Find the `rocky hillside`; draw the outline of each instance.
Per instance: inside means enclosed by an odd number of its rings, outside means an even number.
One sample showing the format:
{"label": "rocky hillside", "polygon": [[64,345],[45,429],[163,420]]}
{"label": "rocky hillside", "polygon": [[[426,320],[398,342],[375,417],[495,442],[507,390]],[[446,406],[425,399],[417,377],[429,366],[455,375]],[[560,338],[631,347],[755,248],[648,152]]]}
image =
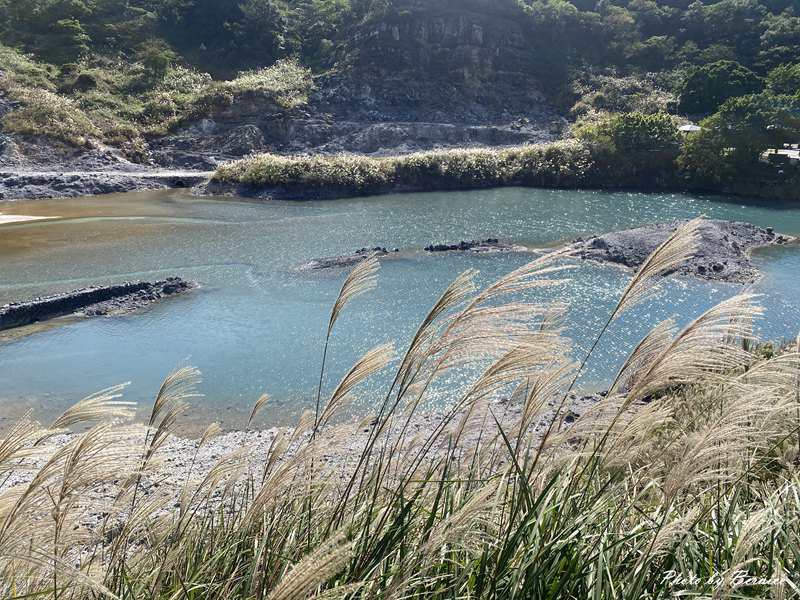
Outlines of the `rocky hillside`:
{"label": "rocky hillside", "polygon": [[351,152],[382,155],[434,148],[512,145],[557,139],[567,123],[546,99],[536,75],[536,59],[525,42],[525,30],[517,3],[486,0],[445,0],[431,10],[413,6],[376,17],[356,28],[337,67],[318,76],[308,105],[289,112],[257,102],[239,102],[151,143],[153,159],[163,166],[208,168],[218,161],[260,151],[284,153],[311,152]]}
{"label": "rocky hillside", "polygon": [[[760,164],[763,150],[797,143],[796,105],[800,100],[800,23],[795,0],[498,0],[197,0],[94,0],[90,3],[35,0],[19,3],[0,0],[0,170],[134,170],[146,168],[209,170],[226,161],[261,152],[283,154],[348,152],[380,156],[428,149],[515,145],[553,140],[566,133],[591,139],[597,155],[618,156],[621,148],[647,148],[676,149],[663,164],[699,190],[763,185],[764,180],[786,189],[795,180],[780,166]],[[609,132],[610,119],[633,114],[631,122],[646,126],[654,114],[671,135],[666,145],[648,143],[663,130]],[[700,133],[674,141],[676,127],[689,119],[702,125]],[[627,181],[611,171],[607,181]]]}
{"label": "rocky hillside", "polygon": [[529,25],[515,0],[445,0],[435,3],[408,2],[361,25],[354,33],[342,64],[348,66],[344,76],[332,78],[326,94],[321,94],[321,99],[362,118],[384,119],[389,116],[396,120],[458,121],[480,123],[503,121],[523,115],[546,116],[548,108],[537,76],[537,56],[529,41]]}

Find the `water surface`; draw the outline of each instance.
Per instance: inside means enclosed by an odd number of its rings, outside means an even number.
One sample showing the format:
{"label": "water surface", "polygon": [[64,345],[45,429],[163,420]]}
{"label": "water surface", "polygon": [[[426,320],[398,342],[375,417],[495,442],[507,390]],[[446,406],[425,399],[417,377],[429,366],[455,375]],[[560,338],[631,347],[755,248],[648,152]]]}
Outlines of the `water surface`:
{"label": "water surface", "polygon": [[[192,364],[202,369],[204,398],[193,403],[198,420],[219,419],[228,427],[240,426],[250,404],[266,391],[275,399],[264,418],[282,424],[310,404],[315,389],[328,314],[345,274],[341,271],[303,275],[294,269],[307,260],[377,245],[404,249],[397,258],[382,262],[379,289],[352,304],[339,320],[332,345],[329,389],[358,355],[379,342],[395,338],[401,348],[433,301],[458,273],[469,267],[480,269],[480,281],[485,283],[530,260],[530,255],[428,255],[421,250],[428,243],[492,237],[540,248],[573,237],[695,215],[748,221],[789,234],[800,234],[800,209],[731,200],[680,195],[508,189],[465,192],[414,194],[315,202],[257,201],[193,198],[185,191],[148,192],[86,198],[2,204],[2,213],[61,218],[0,226],[0,304],[92,284],[177,275],[202,282],[202,289],[127,316],[68,321],[25,336],[8,336],[0,344],[0,414],[7,419],[29,408],[45,420],[90,392],[121,382],[132,381],[127,398],[148,403],[163,376],[177,366]],[[666,282],[659,298],[626,315],[612,330],[583,384],[600,387],[633,344],[658,320],[672,315],[684,323],[711,305],[737,292],[742,286],[678,279]],[[800,328],[800,252],[796,246],[759,251],[755,257],[765,276],[753,287],[763,293],[768,319],[760,326],[763,337],[793,338]],[[571,302],[569,333],[583,346],[605,319],[628,278],[626,270],[586,263],[571,273],[572,282],[545,298]]]}

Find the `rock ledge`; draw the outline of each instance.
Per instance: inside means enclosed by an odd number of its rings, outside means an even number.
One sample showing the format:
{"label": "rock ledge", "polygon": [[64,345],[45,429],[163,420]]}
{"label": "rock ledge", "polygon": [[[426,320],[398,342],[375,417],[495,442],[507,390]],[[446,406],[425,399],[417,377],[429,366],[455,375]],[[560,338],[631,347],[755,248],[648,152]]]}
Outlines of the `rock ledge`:
{"label": "rock ledge", "polygon": [[176,277],[171,277],[164,280],[153,282],[127,282],[117,285],[88,287],[69,292],[37,298],[29,301],[9,304],[0,307],[0,331],[68,315],[98,316],[123,314],[148,305],[163,298],[173,296],[196,288],[198,284]]}

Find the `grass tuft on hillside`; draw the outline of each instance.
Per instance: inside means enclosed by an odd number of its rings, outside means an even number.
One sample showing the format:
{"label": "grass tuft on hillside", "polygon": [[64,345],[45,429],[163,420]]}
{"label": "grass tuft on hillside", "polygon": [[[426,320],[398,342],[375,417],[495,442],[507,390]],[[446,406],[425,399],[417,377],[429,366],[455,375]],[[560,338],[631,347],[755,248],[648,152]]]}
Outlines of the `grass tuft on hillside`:
{"label": "grass tuft on hillside", "polygon": [[291,59],[281,60],[271,66],[242,73],[230,80],[216,81],[208,74],[180,66],[172,66],[156,77],[142,64],[100,59],[60,69],[34,60],[9,47],[0,45],[0,93],[14,104],[0,121],[2,129],[12,133],[47,136],[78,146],[94,140],[120,147],[132,158],[141,158],[147,137],[164,135],[180,124],[210,115],[247,97],[256,98],[275,105],[277,110],[288,110],[305,104],[313,85],[309,71]]}

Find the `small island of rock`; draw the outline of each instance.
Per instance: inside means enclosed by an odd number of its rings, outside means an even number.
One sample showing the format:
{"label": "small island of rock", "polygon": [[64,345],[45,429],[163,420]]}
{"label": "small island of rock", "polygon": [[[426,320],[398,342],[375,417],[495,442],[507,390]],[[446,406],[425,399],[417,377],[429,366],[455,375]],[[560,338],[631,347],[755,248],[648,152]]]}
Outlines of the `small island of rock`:
{"label": "small island of rock", "polygon": [[[785,244],[795,240],[791,237],[776,233],[772,227],[764,228],[748,223],[709,219],[702,222],[699,227],[699,238],[696,252],[687,262],[675,271],[680,274],[691,275],[705,279],[737,283],[751,283],[759,277],[758,271],[750,259],[750,251],[757,247]],[[687,221],[673,221],[594,236],[587,239],[578,238],[571,244],[575,255],[583,259],[622,265],[637,269],[647,258],[675,229]]]}

